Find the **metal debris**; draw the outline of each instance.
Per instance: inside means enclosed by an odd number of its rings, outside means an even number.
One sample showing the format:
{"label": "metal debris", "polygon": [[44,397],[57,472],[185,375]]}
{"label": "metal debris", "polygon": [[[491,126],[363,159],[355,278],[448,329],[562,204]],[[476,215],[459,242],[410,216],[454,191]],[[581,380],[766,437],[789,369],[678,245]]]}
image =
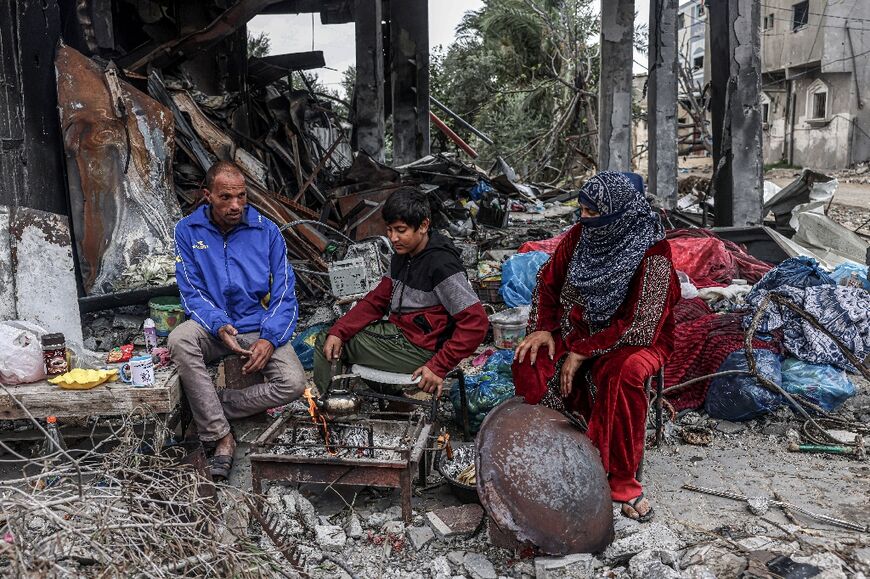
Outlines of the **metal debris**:
{"label": "metal debris", "polygon": [[583,552],[600,552],[613,540],[614,532],[610,489],[597,451],[590,441],[560,413],[542,406],[525,404],[522,398],[513,398],[496,407],[485,419],[478,434],[477,485],[481,501],[500,532],[513,534],[520,543],[531,543],[545,553],[556,555]]}

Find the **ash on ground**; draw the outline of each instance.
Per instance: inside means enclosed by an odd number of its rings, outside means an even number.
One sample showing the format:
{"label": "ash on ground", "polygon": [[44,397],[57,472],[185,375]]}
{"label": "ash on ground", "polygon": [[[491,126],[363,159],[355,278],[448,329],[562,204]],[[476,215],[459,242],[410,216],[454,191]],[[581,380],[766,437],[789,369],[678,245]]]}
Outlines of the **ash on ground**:
{"label": "ash on ground", "polygon": [[351,423],[335,422],[327,422],[329,441],[327,446],[322,425],[306,422],[301,418],[294,423],[290,423],[285,431],[277,437],[267,451],[276,454],[317,458],[337,458],[367,460],[382,462],[399,462],[406,460],[411,448],[412,441],[409,422],[371,420]]}

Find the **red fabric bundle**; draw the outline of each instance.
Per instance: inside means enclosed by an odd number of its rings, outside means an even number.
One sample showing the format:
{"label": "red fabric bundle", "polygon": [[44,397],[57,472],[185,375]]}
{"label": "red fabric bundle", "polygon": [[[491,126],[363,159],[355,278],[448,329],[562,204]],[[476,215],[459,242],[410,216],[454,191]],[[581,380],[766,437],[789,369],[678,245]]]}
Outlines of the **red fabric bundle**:
{"label": "red fabric bundle", "polygon": [[568,231],[566,231],[554,237],[542,240],[525,242],[519,248],[517,252],[520,253],[525,253],[533,251],[542,251],[552,255],[563,238],[567,235]]}
{"label": "red fabric bundle", "polygon": [[688,299],[681,299],[675,306],[673,310],[674,322],[679,325],[713,313],[713,311],[705,301],[699,297]]}
{"label": "red fabric bundle", "polygon": [[667,238],[671,245],[673,262],[677,270],[685,272],[698,287],[707,287],[711,285],[730,284],[731,280],[737,278],[744,279],[753,285],[773,266],[750,255],[739,244],[719,238],[712,231],[705,229],[675,229],[667,232]]}
{"label": "red fabric bundle", "polygon": [[[742,325],[744,313],[729,313],[727,314],[711,314],[678,324],[675,330],[675,343],[674,352],[665,364],[665,388],[705,375],[715,373],[730,354],[744,348],[744,331]],[[710,381],[705,380],[674,392],[666,397],[676,411],[703,406]],[[766,341],[755,338],[753,342],[753,348],[771,350],[781,354],[781,347],[778,339]]]}
{"label": "red fabric bundle", "polygon": [[736,267],[731,253],[727,251],[722,240],[714,238],[697,239],[693,238],[677,238],[668,240],[674,265],[677,270],[686,273],[697,287],[708,287],[716,285],[728,284],[735,276]]}

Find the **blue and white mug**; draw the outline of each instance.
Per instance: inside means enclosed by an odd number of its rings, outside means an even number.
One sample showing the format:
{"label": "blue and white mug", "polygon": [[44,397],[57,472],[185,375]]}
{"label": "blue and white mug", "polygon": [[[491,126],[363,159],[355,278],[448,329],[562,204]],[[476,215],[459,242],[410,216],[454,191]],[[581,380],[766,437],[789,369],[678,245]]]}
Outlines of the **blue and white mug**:
{"label": "blue and white mug", "polygon": [[122,381],[136,387],[149,387],[154,386],[155,380],[155,376],[153,358],[149,355],[143,355],[131,358],[129,362],[122,365],[119,370],[119,375]]}

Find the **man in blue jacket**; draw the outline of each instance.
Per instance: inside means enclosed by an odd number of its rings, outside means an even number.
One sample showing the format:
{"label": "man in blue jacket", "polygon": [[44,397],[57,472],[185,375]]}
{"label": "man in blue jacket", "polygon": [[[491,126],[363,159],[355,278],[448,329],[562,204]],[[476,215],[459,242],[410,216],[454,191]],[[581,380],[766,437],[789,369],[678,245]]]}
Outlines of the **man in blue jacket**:
{"label": "man in blue jacket", "polygon": [[[245,179],[239,167],[232,162],[218,161],[206,174],[206,199],[208,203],[181,220],[175,227],[176,277],[184,307],[189,319],[170,333],[168,344],[190,406],[200,439],[208,447],[215,448],[210,460],[211,475],[225,478],[229,473],[236,444],[228,421],[245,417],[293,401],[303,393],[305,382],[304,371],[289,341],[293,334],[298,315],[294,272],[288,261],[285,242],[277,226],[246,203]],[[247,358],[242,373],[251,374],[262,371],[267,382],[239,390],[225,389],[217,393],[206,367],[207,363],[233,352]]]}

